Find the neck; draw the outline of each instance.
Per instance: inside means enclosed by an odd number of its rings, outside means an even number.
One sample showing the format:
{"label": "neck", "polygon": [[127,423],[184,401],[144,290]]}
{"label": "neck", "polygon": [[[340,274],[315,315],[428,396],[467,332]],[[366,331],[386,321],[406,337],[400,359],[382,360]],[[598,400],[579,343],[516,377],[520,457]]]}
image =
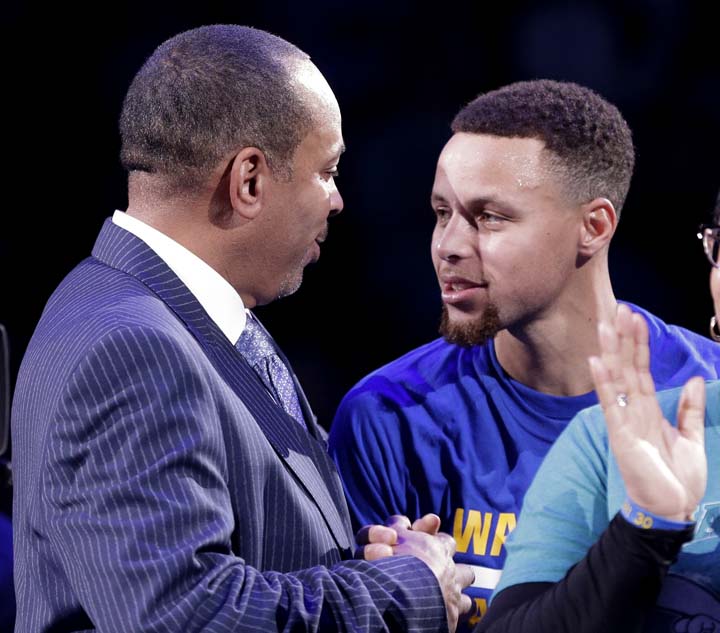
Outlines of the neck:
{"label": "neck", "polygon": [[498,333],[495,340],[496,355],[503,369],[516,380],[539,392],[561,396],[576,396],[592,391],[594,387],[588,365],[588,357],[599,352],[597,328],[599,321],[611,321],[615,315],[617,303],[613,293],[606,264],[594,279],[562,297],[546,312],[534,318],[528,323],[512,326]]}
{"label": "neck", "polygon": [[139,172],[131,174],[128,185],[129,204],[126,212],[166,235],[186,248],[222,274],[222,263],[217,260],[221,249],[217,248],[217,236],[213,235],[216,231],[213,221],[212,198],[213,190],[209,188],[188,192],[174,191],[168,192],[164,183],[160,177]]}

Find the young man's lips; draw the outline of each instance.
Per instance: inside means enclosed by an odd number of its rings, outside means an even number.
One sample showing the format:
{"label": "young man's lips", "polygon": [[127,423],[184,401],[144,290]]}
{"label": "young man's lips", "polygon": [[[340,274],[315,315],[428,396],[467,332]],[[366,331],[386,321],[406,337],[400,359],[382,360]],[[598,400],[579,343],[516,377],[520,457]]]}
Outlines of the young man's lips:
{"label": "young man's lips", "polygon": [[479,284],[463,280],[449,280],[443,282],[441,286],[441,295],[443,302],[451,304],[459,303],[470,300],[480,291],[485,289],[487,284]]}

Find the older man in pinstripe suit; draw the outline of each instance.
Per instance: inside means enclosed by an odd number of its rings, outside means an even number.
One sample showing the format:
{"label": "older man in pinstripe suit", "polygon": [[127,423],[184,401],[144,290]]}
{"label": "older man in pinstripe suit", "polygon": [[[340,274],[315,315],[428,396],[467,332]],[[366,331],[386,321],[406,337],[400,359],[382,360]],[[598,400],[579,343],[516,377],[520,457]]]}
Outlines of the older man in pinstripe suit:
{"label": "older man in pinstripe suit", "polygon": [[[105,222],[91,256],[72,271],[49,300],[20,368],[13,409],[17,631],[246,631],[447,630],[468,607],[459,590],[470,582],[466,569],[452,565],[452,540],[437,533],[437,521],[427,516],[412,526],[400,517],[389,528],[372,527],[367,560],[351,560],[352,537],[338,476],[326,453],[323,434],[285,360],[248,310],[298,289],[304,267],[318,258],[330,215],[341,211],[343,202],[333,180],[343,147],[338,104],[325,80],[306,55],[287,42],[261,31],[238,26],[211,26],[182,33],[159,47],[135,77],[126,97],[121,118],[122,160],[129,173],[129,208]],[[270,350],[276,370],[259,368],[248,354],[259,348]],[[250,327],[260,338],[240,352],[236,344]]]}

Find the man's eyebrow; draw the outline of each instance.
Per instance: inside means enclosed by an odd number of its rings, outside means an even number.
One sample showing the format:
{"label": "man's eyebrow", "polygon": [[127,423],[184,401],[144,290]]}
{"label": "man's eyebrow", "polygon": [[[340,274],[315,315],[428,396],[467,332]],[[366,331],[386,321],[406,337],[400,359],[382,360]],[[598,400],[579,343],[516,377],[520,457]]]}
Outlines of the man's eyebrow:
{"label": "man's eyebrow", "polygon": [[444,196],[434,192],[432,192],[430,197],[430,201],[431,203],[436,202],[447,202]]}
{"label": "man's eyebrow", "polygon": [[[494,196],[478,196],[467,201],[464,206],[470,207],[490,203],[500,203]],[[447,199],[441,194],[433,192],[430,198],[432,202],[447,202]]]}

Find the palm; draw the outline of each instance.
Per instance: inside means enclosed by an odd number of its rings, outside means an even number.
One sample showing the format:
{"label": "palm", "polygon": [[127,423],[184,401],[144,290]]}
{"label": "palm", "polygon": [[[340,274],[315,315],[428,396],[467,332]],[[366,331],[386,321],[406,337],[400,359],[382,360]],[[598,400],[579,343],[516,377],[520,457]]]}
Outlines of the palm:
{"label": "palm", "polygon": [[[657,401],[649,366],[649,355],[646,326],[640,315],[632,315],[627,307],[621,305],[614,326],[601,326],[600,337],[601,357],[591,360],[591,366],[596,388],[607,422],[609,441],[630,498],[649,511],[668,518],[684,519],[693,511],[704,492],[707,472],[704,444],[704,382],[694,378],[685,385],[678,409],[678,427],[674,428],[663,416]],[[627,394],[627,406],[619,406],[617,398],[620,393]]]}

